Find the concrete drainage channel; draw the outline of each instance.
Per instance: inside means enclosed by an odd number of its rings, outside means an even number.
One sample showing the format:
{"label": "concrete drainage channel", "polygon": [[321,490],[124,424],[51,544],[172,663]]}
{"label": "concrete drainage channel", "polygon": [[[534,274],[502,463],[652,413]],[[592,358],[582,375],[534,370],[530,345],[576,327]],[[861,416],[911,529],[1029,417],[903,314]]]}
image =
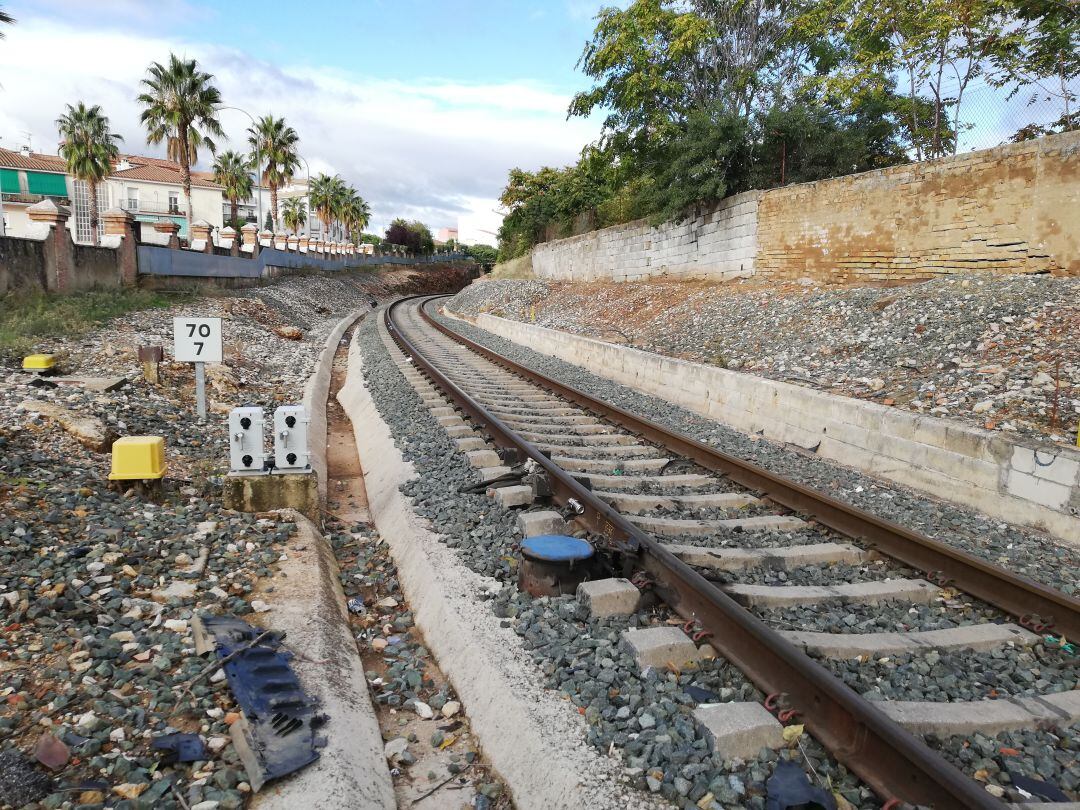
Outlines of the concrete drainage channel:
{"label": "concrete drainage channel", "polygon": [[273,578],[265,587],[267,609],[258,617],[261,626],[285,633],[294,671],[327,720],[318,760],[288,778],[270,783],[252,798],[253,808],[340,807],[437,809],[469,806],[484,810],[511,807],[502,784],[490,771],[459,702],[428,649],[416,625],[388,547],[371,524],[364,481],[351,423],[336,398],[345,380],[349,343],[360,314],[344,318],[330,335],[306,388],[305,403],[312,415],[312,466],[318,476],[322,504],[322,530],[295,510],[285,514],[298,525]]}
{"label": "concrete drainage channel", "polygon": [[[662,769],[654,773],[650,770],[633,766],[627,769],[626,775],[631,777],[631,781],[643,782],[643,786],[681,802],[691,799],[696,802],[706,800],[701,806],[710,806],[708,801],[716,801],[721,804],[727,805],[732,802],[730,806],[753,806],[761,796],[754,796],[752,789],[749,795],[745,793],[746,783],[737,775],[733,782],[730,778],[725,785],[722,780],[718,781],[714,779],[703,783],[701,779],[695,780],[690,777],[709,771],[708,765],[704,769],[698,770],[693,767],[683,773],[679,773],[676,768],[677,775],[673,777],[671,773]],[[605,717],[603,713],[607,709],[614,709],[611,714],[624,720],[629,719],[633,733],[627,735],[630,739],[621,738],[617,732],[611,740],[601,739],[594,739],[596,728],[590,728],[588,732],[590,739],[593,743],[608,743],[607,747],[612,750],[623,747],[627,742],[632,743],[624,748],[624,755],[632,752],[641,750],[641,746],[637,745],[643,734],[647,738],[651,736],[647,732],[656,727],[656,717],[648,712],[644,724],[640,723],[641,718],[635,717],[631,719],[626,716],[634,711],[629,704],[616,707],[618,700],[609,703],[604,707],[604,700],[598,701],[594,700],[590,704],[587,700],[582,702],[584,706],[579,704],[591,726],[596,725],[607,728],[608,724],[595,721],[614,719],[610,717]],[[483,466],[489,466],[493,465],[493,460],[484,454],[494,455],[490,450],[486,451],[475,445],[476,440],[467,434],[471,431],[453,414],[442,411],[436,411],[437,419],[453,435],[457,435],[457,445],[468,452],[474,465]],[[1032,725],[1032,716],[1031,707],[1023,707],[1021,714],[1027,713],[1023,719],[1018,716],[1007,722],[1002,726],[995,726],[995,722],[1001,723],[1000,717],[996,722],[992,717],[984,718],[989,725],[976,725],[975,741],[981,749],[986,747],[987,741],[992,752],[995,744],[992,738],[980,738],[980,732],[985,732],[991,736],[1002,728]],[[710,567],[714,570],[738,570],[752,568],[762,561],[762,554],[754,554],[751,549],[741,555],[748,559],[732,560],[724,560],[725,554],[717,554]],[[1005,631],[1008,635],[1008,628],[1000,628],[989,634],[996,636],[992,639],[988,638],[974,644],[970,640],[964,641],[956,640],[958,646],[963,647],[973,646],[979,649],[998,648],[1002,645],[1015,641],[1015,633],[1010,637],[996,637]],[[520,598],[516,596],[511,596],[509,591],[504,591],[496,603],[496,609],[507,615],[513,616],[520,632],[520,619],[513,615],[523,607]],[[438,508],[434,508],[433,516],[436,517],[436,524],[445,523],[446,512],[445,503],[446,499],[433,498],[430,492],[424,493],[422,487],[415,494],[427,494],[426,498],[419,502],[431,510],[433,502],[438,503]],[[1067,695],[1063,696],[1052,696],[1049,702],[1056,707],[1050,711],[1060,724],[1062,718],[1066,718],[1066,722],[1074,722],[1075,718],[1071,721],[1067,720],[1071,715]],[[845,800],[857,804],[865,804],[865,806],[875,806],[869,796],[860,793],[859,789],[850,784],[850,779],[849,784],[844,794]],[[1070,780],[1074,778],[1074,773],[1070,769],[1075,767],[1075,762],[1071,766],[1066,762],[1063,767],[1056,770],[1052,768],[1048,769],[1067,787],[1071,784]],[[990,789],[991,794],[998,790],[998,796],[1006,792],[998,786],[1002,782],[1008,783],[1011,777],[1003,773],[993,772],[988,775],[994,777]],[[587,699],[589,695],[589,684],[579,685],[584,687],[576,691],[572,683],[569,689],[565,682],[558,684],[576,700],[583,696]],[[604,633],[604,628],[598,627],[591,629],[595,630],[595,634],[591,632],[587,633],[594,640],[606,638],[609,642],[613,641],[617,643],[619,635],[608,632]],[[862,598],[867,595],[853,598],[852,594],[833,594],[837,601],[854,602],[871,602],[880,601],[880,599]],[[930,646],[937,648],[942,647],[949,649],[949,639],[943,638],[935,641],[929,637],[919,640],[918,644]],[[549,629],[554,620],[548,613],[546,605],[539,612],[540,626]],[[535,604],[530,604],[524,611],[527,618],[525,637],[529,643],[529,624],[528,619],[536,618]],[[796,743],[803,758],[812,760],[812,755],[807,754],[805,745],[812,744],[810,740],[796,738]],[[1027,739],[1031,749],[1036,749],[1040,746],[1047,746],[1048,738],[1039,739],[1037,732],[1032,739]],[[602,666],[599,674],[604,675],[603,669],[609,669],[613,666],[618,667],[616,656],[613,651],[610,657],[605,655],[604,659],[608,662],[606,667]],[[719,688],[727,691],[729,700],[733,690],[740,688],[737,677],[730,681],[730,685],[725,684]],[[809,558],[805,560],[791,560],[789,565],[781,565],[778,567],[799,571],[799,562],[815,562]],[[869,583],[865,583],[863,590],[868,589],[873,590],[875,586],[874,582],[884,580],[888,576],[879,576],[875,577],[871,574]],[[409,448],[424,453],[431,452],[432,448],[427,444],[423,444],[418,448],[413,447],[414,442],[406,442]],[[811,763],[812,765],[816,764],[815,772],[830,772],[830,765],[826,762]],[[762,780],[754,777],[761,775],[760,769],[755,772],[752,765],[748,775],[755,785],[759,784]],[[912,727],[918,727],[919,722],[926,723],[926,719],[920,720],[916,717],[902,718],[907,720]],[[570,618],[573,625],[575,617],[578,621],[573,632],[581,632],[580,616],[574,616],[572,608]],[[438,403],[435,397],[430,396],[431,391],[427,397],[430,405],[437,407],[445,407],[445,403]],[[1020,762],[1027,764],[1038,759],[1035,755],[1030,759],[1024,760],[1028,755],[1025,750],[1024,757],[1014,762],[1014,766]],[[624,681],[620,678],[605,680],[602,676],[598,682],[611,684],[612,682],[622,685]],[[834,784],[843,784],[844,776],[843,771],[836,771],[837,776],[834,780]],[[698,549],[699,555],[698,562],[700,563],[702,559],[709,556],[708,549]],[[430,470],[429,460],[422,455],[418,459],[420,464]],[[607,446],[627,448],[630,444],[623,442],[612,442]],[[711,681],[711,685],[715,687],[719,684],[715,677],[716,672],[712,672],[709,678],[704,678]],[[774,585],[763,585],[759,583],[754,585],[743,587],[773,589]],[[558,414],[553,410],[549,415],[557,420],[561,417],[569,417],[569,414]],[[661,715],[661,727],[663,731],[668,724],[664,721],[668,719],[668,715]],[[556,665],[554,675],[558,678],[560,671],[558,665],[559,657],[554,658]],[[756,597],[748,592],[745,596],[748,603],[754,602]],[[934,726],[932,730],[938,731],[942,728],[949,728],[948,723]],[[1035,713],[1037,716],[1039,707],[1046,709],[1046,704],[1037,702],[1032,704],[1038,709]],[[995,706],[996,709],[1005,709],[1009,704],[1002,700],[999,705]],[[1017,741],[1025,732],[1018,732],[1017,740],[1009,740],[1024,748],[1022,743]],[[703,515],[682,515],[681,518],[699,519]],[[804,602],[812,596],[820,597],[821,594],[808,593],[804,595]],[[462,545],[460,539],[450,538],[451,545]],[[511,490],[507,489],[498,494],[505,497],[511,496]],[[628,454],[626,458],[643,457],[639,453],[633,452]],[[761,700],[760,696],[755,696],[752,692],[745,696],[752,700],[756,699]],[[485,474],[490,476],[499,472],[498,470],[487,469]],[[630,756],[626,760],[632,763],[643,758]],[[987,780],[986,768],[980,768],[982,778]],[[633,500],[632,495],[624,495],[620,496],[622,500]],[[695,739],[701,735],[695,735],[691,729],[688,738]],[[971,758],[960,756],[961,763],[969,762]],[[730,673],[721,673],[720,678],[726,677],[730,679],[732,677]],[[508,410],[515,409],[504,401],[503,406]],[[495,571],[506,579],[507,571]],[[748,531],[747,526],[740,526],[741,534]],[[853,643],[859,639],[847,638],[844,642]],[[654,753],[655,745],[649,745],[649,754]],[[381,386],[389,381],[380,377],[379,382]],[[1063,697],[1065,704],[1060,707],[1056,705]],[[973,707],[968,706],[960,711],[970,712]],[[1045,772],[1048,768],[1041,768],[1042,776],[1049,776]],[[538,648],[550,647],[550,644],[539,644]],[[550,662],[546,662],[545,670],[551,670]],[[503,551],[507,550],[506,545],[512,546],[512,543],[504,543]],[[640,616],[631,617],[631,621],[640,620]],[[412,424],[416,424],[415,415],[411,416]],[[665,654],[675,655],[674,650],[669,650]],[[1015,750],[1010,746],[1000,746],[1004,749]],[[703,764],[699,762],[690,762],[691,766]],[[744,792],[740,794],[736,786],[742,787]],[[590,713],[595,710],[597,715],[590,718]],[[486,565],[490,571],[490,565],[486,563],[478,567],[482,568]],[[911,638],[903,639],[903,643],[911,642]],[[1018,782],[1022,781],[1023,774],[1020,772]],[[783,606],[771,606],[770,611]],[[809,644],[814,639],[802,639]],[[980,632],[985,634],[985,630],[975,630],[976,634]],[[917,603],[924,600],[916,598],[913,602]],[[423,383],[418,379],[416,383],[422,387]],[[740,553],[736,550],[732,550],[736,557]],[[638,649],[638,657],[642,658],[642,652]],[[979,713],[987,707],[979,706]],[[470,561],[475,565],[479,560],[474,559]],[[965,742],[962,748],[966,749],[969,746]],[[458,476],[462,478],[468,478],[467,471],[464,476]],[[662,744],[667,745],[669,740],[665,739]],[[752,557],[757,557],[757,563],[753,562]],[[841,556],[849,550],[841,550]],[[856,558],[854,562],[866,562]],[[1066,741],[1069,733],[1066,729],[1065,734]],[[994,770],[994,763],[990,762],[991,769]],[[715,788],[717,792],[713,793],[709,788]],[[536,600],[543,605],[545,600]],[[534,402],[542,401],[542,398],[537,398]],[[626,680],[634,681],[634,677],[630,677]],[[591,687],[595,693],[595,682]],[[391,416],[390,420],[393,425],[395,421]],[[643,466],[641,472],[648,472]],[[788,526],[787,529],[798,528],[798,527]],[[850,654],[849,647],[844,654]],[[711,799],[705,793],[712,793]],[[489,544],[496,547],[498,542]],[[610,646],[610,644],[606,645],[601,642],[600,646]],[[910,610],[910,606],[905,606],[905,610]],[[913,662],[920,666],[923,662]],[[970,717],[966,718],[958,718],[970,721]],[[816,562],[826,561],[827,557]],[[398,361],[403,364],[407,366],[403,360]],[[764,556],[776,557],[776,554]],[[892,593],[891,597],[895,599],[896,595]],[[953,728],[965,728],[960,725]],[[697,690],[705,687],[696,686]],[[953,711],[954,718],[958,712]],[[475,537],[475,529],[471,534]],[[893,573],[885,571],[886,575]],[[619,687],[613,687],[617,692]],[[717,497],[723,493],[716,493]],[[668,737],[668,735],[659,735],[663,737]],[[1068,748],[1067,741],[1064,748]],[[985,755],[983,759],[990,759]],[[837,553],[834,547],[833,554]],[[585,681],[592,680],[586,677]],[[949,741],[944,745],[948,747]],[[494,512],[500,511],[493,508]],[[746,688],[744,683],[741,688]],[[630,707],[630,712],[625,711]],[[553,403],[547,403],[549,407]],[[539,640],[544,641],[543,636]],[[892,650],[895,654],[898,650]],[[624,675],[620,671],[618,675]],[[951,635],[946,632],[945,636]],[[567,455],[574,455],[572,452]],[[698,534],[705,534],[703,531]],[[572,418],[567,421],[572,422]],[[590,629],[589,625],[585,629]],[[649,759],[648,755],[644,759]],[[768,756],[765,761],[769,761]],[[1022,765],[1019,770],[1023,770]],[[733,790],[735,795],[731,795]],[[687,554],[692,553],[688,550]],[[490,550],[499,550],[494,548]],[[953,740],[954,743],[959,741]],[[697,545],[701,545],[700,541]]]}

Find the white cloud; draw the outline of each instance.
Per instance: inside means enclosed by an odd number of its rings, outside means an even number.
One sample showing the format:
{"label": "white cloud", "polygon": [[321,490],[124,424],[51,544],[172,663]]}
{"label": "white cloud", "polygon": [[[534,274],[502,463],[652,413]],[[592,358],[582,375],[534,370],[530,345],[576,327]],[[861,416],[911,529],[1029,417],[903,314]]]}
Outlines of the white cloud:
{"label": "white cloud", "polygon": [[[24,141],[23,131],[31,131],[35,150],[56,151],[55,120],[67,103],[80,100],[101,105],[130,152],[153,154],[138,123],[137,87],[150,61],[164,61],[171,50],[197,59],[215,77],[225,102],[257,116],[267,112],[285,116],[301,135],[301,149],[313,172],[336,172],[357,186],[374,208],[374,226],[383,227],[396,215],[420,218],[436,229],[493,209],[509,168],[571,163],[583,145],[597,135],[596,123],[564,119],[568,98],[536,84],[519,82],[466,84],[434,78],[412,82],[389,81],[348,74],[340,70],[272,64],[237,49],[131,33],[119,29],[89,31],[60,22],[27,17],[10,30],[0,49],[0,144],[12,149]],[[248,120],[242,113],[225,110],[219,116],[234,145],[241,145]],[[129,0],[110,0],[111,8],[139,4]],[[67,60],[40,58],[42,53],[65,53]],[[483,213],[476,227],[488,228],[492,221]]]}

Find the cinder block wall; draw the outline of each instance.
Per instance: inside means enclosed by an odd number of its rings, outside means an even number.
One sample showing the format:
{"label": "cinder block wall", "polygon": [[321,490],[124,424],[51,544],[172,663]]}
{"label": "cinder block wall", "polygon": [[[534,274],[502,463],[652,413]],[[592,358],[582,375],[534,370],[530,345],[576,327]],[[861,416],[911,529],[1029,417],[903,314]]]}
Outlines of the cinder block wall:
{"label": "cinder block wall", "polygon": [[783,278],[809,277],[824,281],[863,281],[928,278],[944,274],[970,272],[1080,274],[1080,131],[925,162],[900,166],[839,178],[732,196],[708,214],[654,228],[643,220],[539,245],[533,251],[533,271],[538,277],[574,281],[632,281],[658,276],[721,280],[748,273]]}
{"label": "cinder block wall", "polygon": [[756,248],[756,221],[759,192],[755,191],[733,196],[725,200],[715,209],[679,223],[666,223],[656,228],[641,220],[539,245],[532,252],[533,273],[540,278],[575,281],[631,281],[661,275],[685,279],[703,279],[720,280],[753,273]]}
{"label": "cinder block wall", "polygon": [[1009,521],[1038,528],[1077,545],[1080,540],[1080,452],[1065,447],[1014,442],[1005,436],[954,422],[747,374],[659,355],[539,326],[483,314],[473,321],[483,329],[546,355],[554,356],[634,389],[654,395],[748,433],[763,432],[769,439],[817,449],[818,455]]}

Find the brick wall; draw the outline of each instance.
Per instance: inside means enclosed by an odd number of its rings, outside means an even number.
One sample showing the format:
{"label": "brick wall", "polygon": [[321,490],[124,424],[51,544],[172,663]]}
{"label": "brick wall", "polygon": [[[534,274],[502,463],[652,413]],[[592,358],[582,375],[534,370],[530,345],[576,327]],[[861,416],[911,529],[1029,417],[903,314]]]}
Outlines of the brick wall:
{"label": "brick wall", "polygon": [[758,376],[672,358],[540,326],[483,314],[472,320],[479,327],[541,353],[573,363],[603,377],[665,400],[743,431],[808,448],[816,447],[820,456],[1013,522],[1039,528],[1073,543],[1080,543],[1080,451],[1065,447],[1013,441],[1007,436],[945,420]]}
{"label": "brick wall", "polygon": [[838,281],[862,279],[927,278],[942,274],[978,271],[1005,273],[1049,272],[1062,275],[1080,275],[1080,131],[921,163],[911,164],[825,181],[795,185],[766,192],[759,203],[756,273],[791,278],[806,276]]}
{"label": "brick wall", "polygon": [[577,281],[632,281],[653,276],[721,280],[749,272],[784,278],[810,277],[827,281],[860,281],[924,278],[960,272],[1036,273],[1080,276],[1080,131],[935,160],[889,168],[845,177],[732,196],[706,215],[655,227],[640,221],[538,245],[532,253],[533,270],[537,277]]}
{"label": "brick wall", "polygon": [[540,245],[532,253],[533,271],[538,277],[574,281],[594,281],[598,280],[631,281],[661,275],[683,278],[720,280],[754,272],[755,226],[759,192],[749,192],[728,198],[715,209],[679,223],[666,223],[656,228],[642,220]]}

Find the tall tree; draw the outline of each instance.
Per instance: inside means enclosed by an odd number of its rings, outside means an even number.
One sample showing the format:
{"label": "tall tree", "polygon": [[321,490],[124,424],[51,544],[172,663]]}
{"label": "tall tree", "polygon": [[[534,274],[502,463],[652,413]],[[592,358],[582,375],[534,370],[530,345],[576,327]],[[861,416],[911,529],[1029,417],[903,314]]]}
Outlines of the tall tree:
{"label": "tall tree", "polygon": [[368,204],[358,193],[355,188],[347,187],[341,206],[341,219],[345,229],[345,237],[347,241],[353,241],[353,235],[361,233],[370,221],[370,208]]}
{"label": "tall tree", "polygon": [[225,198],[230,202],[231,210],[230,224],[235,228],[239,228],[238,217],[239,201],[251,199],[255,190],[251,172],[252,167],[248,157],[230,149],[217,155],[213,167],[214,181],[222,187]]}
{"label": "tall tree", "polygon": [[67,172],[77,180],[86,182],[89,189],[90,227],[93,244],[99,244],[98,184],[112,173],[113,163],[119,159],[118,143],[122,138],[110,130],[109,120],[98,105],[88,107],[81,101],[75,106],[68,104],[66,113],[59,117],[56,122],[61,142],[60,155],[65,159]]}
{"label": "tall tree", "polygon": [[337,215],[344,190],[346,185],[338,175],[330,176],[323,173],[312,179],[309,188],[309,202],[323,226],[323,238],[329,238],[331,225]]}
{"label": "tall tree", "polygon": [[[2,7],[0,7],[0,24],[14,24],[15,20],[11,15],[3,11]],[[5,36],[4,32],[0,29],[0,39],[3,39]]]}
{"label": "tall tree", "polygon": [[198,149],[204,147],[213,152],[217,149],[210,136],[220,137],[224,134],[217,117],[221,101],[220,93],[213,83],[213,75],[199,70],[196,60],[183,60],[170,53],[168,66],[154,61],[147,70],[148,76],[141,81],[146,90],[136,98],[143,108],[140,120],[147,130],[147,141],[153,146],[167,140],[169,157],[179,163],[183,190],[187,200],[187,217],[189,234],[193,215],[190,168],[197,160]]}
{"label": "tall tree", "polygon": [[301,227],[305,225],[307,221],[307,213],[304,198],[293,197],[285,200],[282,206],[282,218],[286,228],[296,234],[298,234]]}
{"label": "tall tree", "polygon": [[298,136],[295,130],[286,124],[284,118],[275,118],[271,115],[266,115],[256,121],[248,131],[250,144],[265,164],[265,169],[259,165],[259,171],[265,178],[270,190],[271,211],[275,230],[277,230],[280,222],[277,201],[277,190],[291,181],[300,164],[300,158],[297,150]]}

